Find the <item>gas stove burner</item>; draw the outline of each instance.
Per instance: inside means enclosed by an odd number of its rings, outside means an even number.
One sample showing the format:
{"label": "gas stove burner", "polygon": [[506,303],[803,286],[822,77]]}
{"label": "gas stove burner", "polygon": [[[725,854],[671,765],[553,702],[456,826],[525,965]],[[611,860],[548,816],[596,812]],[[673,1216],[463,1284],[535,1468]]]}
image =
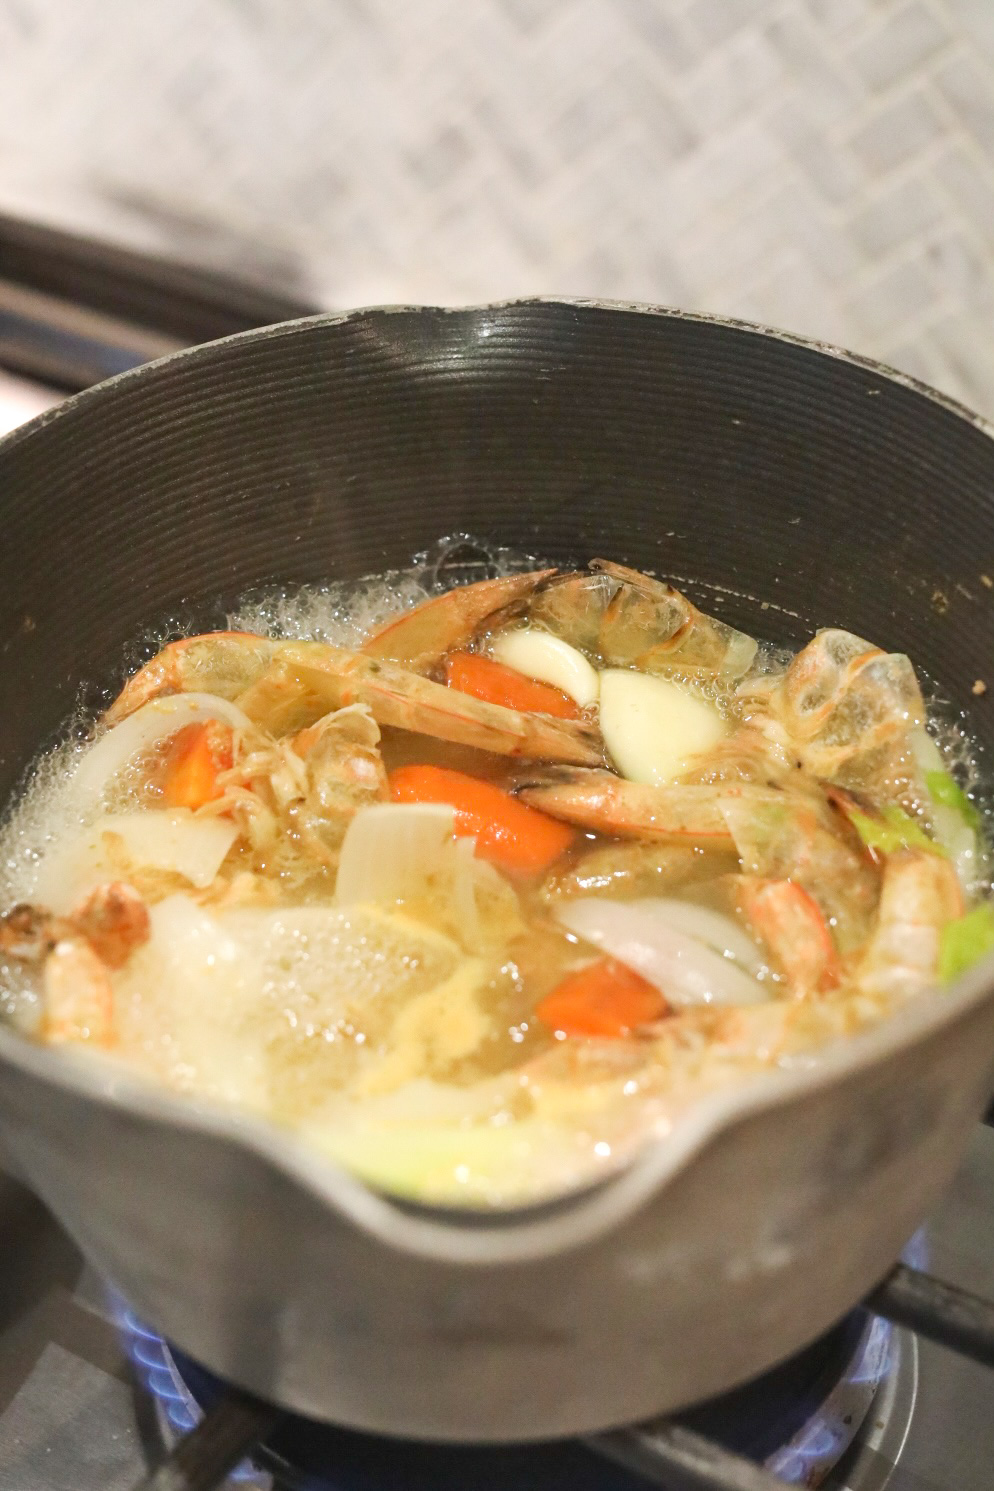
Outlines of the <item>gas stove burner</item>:
{"label": "gas stove burner", "polygon": [[788,1485],[814,1486],[839,1460],[859,1431],[878,1389],[894,1365],[894,1330],[886,1321],[856,1311],[810,1347],[758,1379],[681,1416],[681,1421],[723,1446],[766,1466]]}
{"label": "gas stove burner", "polygon": [[[227,1484],[241,1491],[418,1491],[509,1491],[540,1485],[547,1491],[635,1491],[646,1484],[578,1440],[515,1446],[454,1446],[395,1440],[336,1428],[290,1414],[282,1419],[266,1443],[232,1473]],[[859,1433],[879,1388],[898,1367],[899,1336],[886,1322],[857,1310],[802,1353],[762,1377],[683,1416],[683,1422],[722,1445],[765,1465],[788,1485],[819,1486]],[[167,1447],[192,1427],[226,1390],[221,1381],[168,1344],[136,1316],[120,1298],[114,1298],[114,1312],[136,1373],[155,1401],[160,1429]]]}
{"label": "gas stove burner", "polygon": [[[141,1321],[117,1292],[109,1289],[108,1296],[110,1309],[138,1381],[148,1392],[154,1405],[159,1432],[166,1447],[171,1449],[176,1440],[192,1430],[203,1416],[203,1407],[194,1396],[177,1367],[177,1357],[162,1336]],[[259,1470],[249,1461],[245,1461],[230,1474],[225,1485],[238,1486],[243,1491],[271,1491],[272,1478]]]}
{"label": "gas stove burner", "polygon": [[[680,1421],[721,1446],[766,1467],[788,1485],[819,1488],[870,1422],[863,1439],[869,1449],[886,1449],[893,1466],[903,1448],[917,1387],[917,1354],[914,1340],[882,1319],[857,1309],[806,1349],[760,1377],[681,1416]],[[546,1491],[637,1491],[646,1484],[580,1440],[508,1446],[459,1446],[400,1440],[348,1431],[288,1413],[253,1457],[236,1468],[227,1484],[242,1491],[468,1491],[513,1491],[539,1485]],[[109,1302],[135,1372],[154,1400],[160,1429],[167,1448],[191,1429],[225,1392],[225,1384],[150,1329],[113,1290]],[[923,1231],[907,1244],[901,1260],[917,1270],[927,1268],[929,1248]],[[644,1440],[651,1445],[652,1424],[643,1425]],[[875,1401],[877,1410],[871,1423],[867,1416]]]}

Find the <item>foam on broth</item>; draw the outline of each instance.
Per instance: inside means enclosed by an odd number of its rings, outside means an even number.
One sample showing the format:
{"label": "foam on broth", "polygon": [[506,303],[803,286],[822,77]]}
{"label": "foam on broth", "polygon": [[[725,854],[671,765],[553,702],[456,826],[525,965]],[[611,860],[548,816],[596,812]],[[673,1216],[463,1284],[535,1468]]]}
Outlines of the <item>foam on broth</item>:
{"label": "foam on broth", "polygon": [[[721,1015],[705,1010],[659,1050],[651,1072],[628,1051],[585,1053],[562,1048],[529,1017],[536,995],[560,969],[565,939],[534,937],[525,951],[493,965],[487,986],[489,1032],[468,1059],[454,1043],[409,1072],[403,1092],[371,1082],[362,1098],[342,1098],[334,1084],[364,1072],[373,1046],[391,1055],[390,1031],[405,1003],[429,995],[446,977],[443,921],[429,917],[433,938],[411,947],[403,979],[386,985],[370,972],[377,959],[389,959],[396,925],[368,923],[358,963],[355,942],[338,965],[334,932],[318,932],[302,917],[224,923],[236,941],[238,968],[219,994],[181,963],[171,969],[171,981],[140,952],[118,980],[117,996],[129,1051],[116,1057],[168,1086],[265,1112],[307,1134],[317,1144],[385,1184],[410,1189],[406,1161],[384,1162],[382,1133],[414,1135],[428,1155],[415,1155],[419,1194],[428,1199],[497,1203],[578,1183],[622,1161],[648,1133],[664,1134],[688,1104],[709,1090],[769,1067],[761,1011],[746,1019],[740,1039],[713,1043]],[[230,629],[353,648],[384,622],[448,587],[447,578],[481,578],[479,561],[456,571],[445,563],[468,543],[459,537],[401,570],[353,581],[254,592],[229,615]],[[43,856],[87,825],[73,782],[88,744],[76,719],[69,740],[36,762],[0,830],[0,904],[35,900]],[[814,1007],[799,1013],[784,1066],[885,1011]],[[40,1005],[35,979],[12,958],[0,963],[0,1013],[30,1035],[38,1028]],[[976,755],[963,721],[930,709],[930,732],[968,790],[977,785]],[[433,758],[439,748],[419,737],[388,731],[389,763]],[[504,574],[539,567],[535,558],[504,550],[486,554],[485,574]],[[762,643],[754,673],[778,673],[791,654]],[[456,987],[438,1017],[455,1021],[475,1018]],[[347,998],[350,977],[369,994],[368,1011],[358,1014]],[[539,1079],[523,1077],[531,1057],[548,1058]],[[130,802],[138,788],[126,779],[115,788],[119,803]],[[690,876],[685,887],[688,900],[707,902]],[[465,764],[460,751],[446,746],[441,755]],[[522,896],[527,916],[536,909],[530,891]]]}

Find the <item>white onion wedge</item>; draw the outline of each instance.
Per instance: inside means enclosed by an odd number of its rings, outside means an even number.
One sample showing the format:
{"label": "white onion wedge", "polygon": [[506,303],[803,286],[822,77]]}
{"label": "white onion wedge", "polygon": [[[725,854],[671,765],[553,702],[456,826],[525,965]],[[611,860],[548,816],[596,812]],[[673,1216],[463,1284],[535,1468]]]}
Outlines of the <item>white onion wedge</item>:
{"label": "white onion wedge", "polygon": [[632,903],[642,907],[670,927],[697,939],[727,959],[731,959],[752,975],[761,975],[768,971],[760,950],[744,929],[731,917],[710,908],[672,898],[658,898],[646,897]]}
{"label": "white onion wedge", "polygon": [[619,772],[629,780],[655,786],[663,785],[681,774],[696,756],[713,748],[727,733],[727,725],[717,710],[696,691],[659,677],[624,669],[608,669],[601,673],[600,723],[605,745]]}
{"label": "white onion wedge", "polygon": [[598,701],[600,685],[598,674],[582,653],[561,638],[537,628],[524,627],[506,631],[498,635],[491,644],[491,652],[496,660],[517,672],[560,689],[582,708],[588,708]]}
{"label": "white onion wedge", "polygon": [[238,828],[230,819],[219,817],[198,818],[187,809],[164,810],[154,809],[101,815],[79,835],[49,852],[38,867],[35,894],[56,912],[67,911],[84,892],[107,879],[124,878],[115,844],[133,867],[175,873],[200,890],[210,885],[238,835]]}
{"label": "white onion wedge", "polygon": [[110,781],[138,755],[192,723],[219,720],[241,729],[250,728],[249,718],[231,702],[207,693],[191,692],[166,697],[150,701],[98,739],[84,756],[75,775],[74,788],[81,798],[88,799],[95,805]]}
{"label": "white onion wedge", "polygon": [[200,890],[209,886],[216,876],[225,857],[238,836],[239,830],[230,819],[222,817],[197,817],[187,809],[156,810],[104,815],[89,833],[108,832],[119,836],[130,859],[136,864],[179,874]]}
{"label": "white onion wedge", "polygon": [[[957,808],[933,800],[930,810],[936,843],[945,850],[953,863],[962,886],[969,891],[975,887],[980,872],[977,838],[976,833]],[[938,746],[922,725],[910,730],[908,739],[912,754],[923,778],[930,772],[948,773],[949,767]]]}
{"label": "white onion wedge", "polygon": [[659,913],[655,900],[627,903],[592,897],[565,904],[556,910],[556,918],[572,932],[629,966],[658,988],[672,1005],[749,1005],[766,1001],[769,992],[738,965],[693,936],[672,927]]}
{"label": "white onion wedge", "polygon": [[428,876],[444,867],[443,857],[454,836],[454,810],[445,804],[418,804],[384,803],[362,808],[351,820],[342,845],[336,884],[336,901],[339,906],[386,903],[424,894]]}

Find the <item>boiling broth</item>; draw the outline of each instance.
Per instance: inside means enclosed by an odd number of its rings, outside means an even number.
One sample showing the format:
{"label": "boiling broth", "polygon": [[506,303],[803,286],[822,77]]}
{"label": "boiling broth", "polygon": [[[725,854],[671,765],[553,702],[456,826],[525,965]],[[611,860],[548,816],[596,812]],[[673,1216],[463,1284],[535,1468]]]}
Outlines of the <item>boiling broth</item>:
{"label": "boiling broth", "polygon": [[[33,919],[6,917],[0,977],[2,1011],[30,1038],[64,1043],[176,1090],[246,1109],[289,1127],[375,1183],[423,1199],[499,1206],[567,1189],[619,1165],[651,1137],[665,1135],[695,1100],[726,1083],[799,1061],[922,996],[984,940],[986,848],[972,802],[973,766],[964,739],[929,722],[910,665],[841,632],[823,632],[796,657],[716,623],[654,580],[612,567],[527,580],[536,562],[503,551],[490,561],[489,582],[521,578],[521,590],[462,628],[440,623],[437,656],[387,626],[449,593],[435,558],[390,575],[247,597],[229,624],[251,640],[168,649],[134,679],[95,734],[73,739],[38,762],[2,833],[3,903],[31,905]],[[538,671],[508,669],[497,657],[512,633]],[[594,677],[600,703],[580,703],[556,683]],[[535,704],[520,710],[492,701],[495,686]]]}

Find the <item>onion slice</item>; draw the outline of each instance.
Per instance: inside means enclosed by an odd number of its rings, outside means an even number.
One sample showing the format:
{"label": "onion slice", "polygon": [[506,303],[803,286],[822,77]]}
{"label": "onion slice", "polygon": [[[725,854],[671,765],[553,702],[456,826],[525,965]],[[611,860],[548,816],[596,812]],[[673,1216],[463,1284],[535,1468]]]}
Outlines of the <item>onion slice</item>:
{"label": "onion slice", "polygon": [[149,701],[101,737],[85,753],[76,772],[73,785],[78,794],[95,805],[114,776],[128,765],[135,757],[190,724],[219,719],[238,729],[251,728],[249,718],[234,704],[209,693],[189,692]]}
{"label": "onion slice", "polygon": [[336,886],[336,901],[339,906],[368,903],[387,903],[425,894],[428,877],[445,867],[444,856],[454,840],[454,809],[444,804],[384,803],[369,806],[356,813],[349,824],[341,849]]}
{"label": "onion slice", "polygon": [[754,976],[762,976],[769,971],[757,944],[732,917],[707,907],[673,898],[647,897],[633,903],[644,907],[668,926],[698,940],[728,960],[732,960]]}
{"label": "onion slice", "polygon": [[[120,851],[134,869],[151,869],[179,875],[200,890],[210,886],[238,835],[238,828],[229,818],[196,816],[187,809],[162,810],[148,809],[100,816],[80,834],[51,848],[38,865],[35,894],[56,912],[66,911],[88,890],[108,880],[127,877],[119,862]],[[112,847],[116,839],[118,854]]]}
{"label": "onion slice", "polygon": [[[658,900],[649,899],[627,903],[593,897],[566,904],[556,910],[557,919],[572,932],[626,964],[656,986],[672,1005],[746,1005],[760,1003],[769,998],[767,990],[737,964],[697,938],[669,924],[670,911],[660,915]],[[681,904],[682,913],[693,909]]]}
{"label": "onion slice", "polygon": [[[933,800],[930,809],[935,841],[948,855],[953,863],[962,886],[969,891],[975,887],[980,871],[977,835],[958,809]],[[923,726],[917,726],[909,732],[908,740],[914,760],[923,779],[927,782],[928,773],[936,772],[948,773],[949,767],[939,748]]]}

